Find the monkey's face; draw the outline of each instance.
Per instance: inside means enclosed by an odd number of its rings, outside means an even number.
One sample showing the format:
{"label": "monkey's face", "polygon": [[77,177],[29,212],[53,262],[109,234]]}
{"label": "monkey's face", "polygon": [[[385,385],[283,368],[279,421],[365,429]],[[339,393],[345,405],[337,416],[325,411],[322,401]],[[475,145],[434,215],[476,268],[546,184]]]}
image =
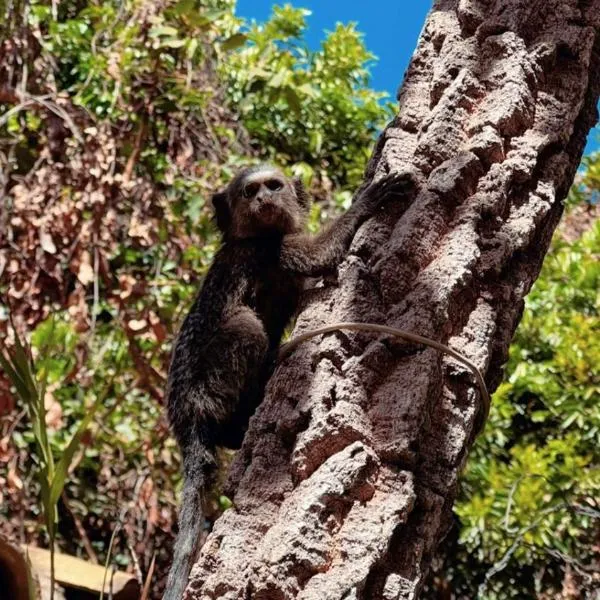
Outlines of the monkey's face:
{"label": "monkey's face", "polygon": [[220,227],[228,237],[238,239],[265,235],[294,233],[302,230],[308,210],[307,196],[301,183],[295,180],[291,181],[278,170],[270,167],[260,167],[243,171],[232,182],[224,194],[217,194],[212,198],[217,214],[217,221]]}

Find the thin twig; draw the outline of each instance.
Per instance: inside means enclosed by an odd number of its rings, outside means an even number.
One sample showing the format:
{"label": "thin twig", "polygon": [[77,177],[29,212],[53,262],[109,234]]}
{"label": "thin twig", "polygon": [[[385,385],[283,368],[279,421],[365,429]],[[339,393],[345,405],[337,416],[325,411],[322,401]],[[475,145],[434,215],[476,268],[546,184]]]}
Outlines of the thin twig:
{"label": "thin twig", "polygon": [[154,552],[151,561],[142,593],[140,600],[147,600],[149,596],[151,582],[155,568],[156,552]]}
{"label": "thin twig", "polygon": [[478,597],[482,597],[491,578],[506,568],[513,554],[518,548],[526,534],[537,527],[542,520],[549,514],[568,508],[564,503],[544,510],[529,526],[522,529],[518,535],[514,539],[512,544],[499,561],[496,562],[486,573],[483,580],[478,589]]}
{"label": "thin twig", "polygon": [[135,139],[133,151],[129,157],[124,170],[123,177],[123,182],[127,184],[130,180],[135,166],[138,160],[142,150],[143,143],[145,139],[148,124],[146,114],[144,113]]}
{"label": "thin twig", "polygon": [[8,110],[0,119],[0,127],[6,124],[6,123],[11,116],[30,106],[40,105],[56,115],[62,119],[71,131],[76,140],[80,143],[85,142],[79,129],[68,113],[56,103],[50,100],[50,95],[39,96],[35,96],[22,92],[18,91],[2,90],[2,98],[10,98],[11,101],[20,100],[20,103]]}
{"label": "thin twig", "polygon": [[134,568],[136,578],[141,588],[143,585],[143,575],[137,555],[128,536],[127,539],[127,544],[132,560]]}
{"label": "thin twig", "polygon": [[76,515],[64,490],[61,494],[61,498],[65,506],[73,519],[74,523],[90,561],[94,564],[99,564],[99,561],[88,536],[78,516]]}
{"label": "thin twig", "polygon": [[68,113],[56,103],[48,101],[41,97],[36,97],[30,96],[29,98],[39,103],[64,120],[66,124],[71,131],[78,142],[83,143],[84,141],[83,136]]}
{"label": "thin twig", "polygon": [[511,533],[515,533],[520,529],[517,527],[511,529],[509,526],[509,520],[513,502],[515,494],[521,482],[526,479],[531,478],[541,478],[550,483],[546,477],[542,475],[536,474],[527,474],[519,477],[513,484],[509,492],[506,510],[503,520],[503,526],[506,532]]}
{"label": "thin twig", "polygon": [[562,510],[566,510],[592,517],[593,518],[600,518],[600,514],[592,509],[591,514],[587,511],[587,507],[582,507],[564,502],[555,506],[547,508],[539,513],[538,517],[529,525],[520,531],[509,548],[499,561],[496,562],[485,574],[484,580],[478,589],[478,597],[482,597],[488,584],[492,577],[506,568],[513,554],[523,542],[523,539],[526,534],[536,528],[548,515],[558,512]]}
{"label": "thin twig", "polygon": [[[102,583],[102,587],[99,600],[103,600],[104,596],[104,592],[106,584],[106,579],[110,564],[113,546],[118,532],[121,528],[126,515],[129,508],[124,507],[121,512],[118,519],[114,529],[111,535],[105,563]],[[112,577],[111,582],[112,584]]]}
{"label": "thin twig", "polygon": [[93,284],[93,298],[91,322],[90,332],[92,336],[95,333],[96,319],[99,303],[99,257],[96,234],[94,232],[93,241],[93,277],[94,275]]}
{"label": "thin twig", "polygon": [[30,100],[26,100],[28,101],[23,101],[17,105],[8,110],[0,119],[0,127],[3,127],[13,115],[17,113],[31,105],[35,104],[35,102]]}

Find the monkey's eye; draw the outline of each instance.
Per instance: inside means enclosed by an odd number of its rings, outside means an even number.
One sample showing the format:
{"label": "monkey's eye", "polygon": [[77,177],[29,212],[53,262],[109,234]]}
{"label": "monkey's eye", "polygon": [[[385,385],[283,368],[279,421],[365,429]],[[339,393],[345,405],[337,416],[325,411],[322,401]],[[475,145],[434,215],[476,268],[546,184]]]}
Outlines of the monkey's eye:
{"label": "monkey's eye", "polygon": [[283,188],[283,184],[280,180],[276,179],[270,179],[265,182],[266,187],[270,190],[273,191],[277,191],[282,189]]}
{"label": "monkey's eye", "polygon": [[243,196],[246,198],[250,198],[256,195],[257,192],[260,186],[260,184],[256,182],[254,182],[246,185],[243,189]]}

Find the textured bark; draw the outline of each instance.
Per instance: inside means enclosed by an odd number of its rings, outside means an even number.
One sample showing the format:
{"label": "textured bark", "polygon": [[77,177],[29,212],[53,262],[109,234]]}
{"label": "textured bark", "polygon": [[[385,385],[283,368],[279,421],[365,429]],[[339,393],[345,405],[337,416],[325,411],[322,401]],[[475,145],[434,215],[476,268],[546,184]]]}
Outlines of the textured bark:
{"label": "textured bark", "polygon": [[[368,180],[390,171],[413,170],[423,185],[418,196],[409,203],[389,206],[361,228],[336,279],[312,289],[296,326],[296,333],[338,321],[376,322],[404,328],[449,344],[480,366],[491,392],[498,385],[511,339],[522,312],[523,299],[536,278],[584,148],[586,135],[595,121],[600,79],[599,43],[600,0],[439,0],[434,4],[400,92],[400,114],[381,136],[367,173]],[[458,476],[478,427],[480,396],[470,373],[456,362],[431,350],[376,335],[339,332],[305,344],[278,367],[229,475],[235,504],[215,525],[190,579],[189,598],[274,600],[403,599],[417,598],[433,553],[449,524]]]}

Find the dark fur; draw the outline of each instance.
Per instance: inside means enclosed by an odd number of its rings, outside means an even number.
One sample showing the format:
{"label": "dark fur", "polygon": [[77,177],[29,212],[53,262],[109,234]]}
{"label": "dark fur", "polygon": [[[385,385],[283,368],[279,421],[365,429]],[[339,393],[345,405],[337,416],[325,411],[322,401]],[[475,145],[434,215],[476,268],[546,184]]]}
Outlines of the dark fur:
{"label": "dark fur", "polygon": [[[224,191],[213,196],[217,223],[223,234],[223,245],[216,255],[199,294],[184,322],[176,342],[169,373],[167,394],[169,418],[183,456],[184,485],[179,522],[179,532],[164,600],[180,600],[187,583],[191,567],[196,557],[203,522],[202,495],[212,484],[216,469],[215,446],[239,447],[249,418],[262,398],[264,387],[283,332],[296,310],[305,277],[323,275],[341,262],[358,227],[388,197],[406,195],[413,184],[407,175],[389,177],[359,191],[351,208],[320,234],[312,237],[302,232],[311,202],[300,180],[289,180],[272,167],[255,167],[242,170]],[[259,188],[254,198],[244,197],[244,188],[251,184],[255,187]],[[266,185],[276,186],[281,181],[281,189],[271,190]]]}

